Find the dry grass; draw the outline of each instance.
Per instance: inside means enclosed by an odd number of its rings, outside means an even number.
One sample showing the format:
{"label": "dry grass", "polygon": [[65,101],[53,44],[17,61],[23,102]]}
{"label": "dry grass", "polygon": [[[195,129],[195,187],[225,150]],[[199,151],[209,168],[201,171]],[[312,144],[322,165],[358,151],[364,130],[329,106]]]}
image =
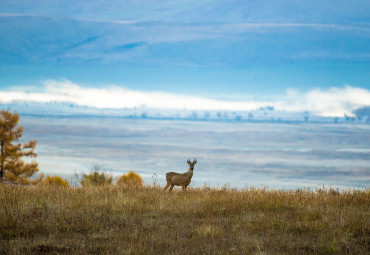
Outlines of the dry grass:
{"label": "dry grass", "polygon": [[261,189],[238,190],[224,189],[191,189],[185,194],[180,192],[166,193],[158,188],[145,187],[135,190],[125,189],[113,186],[72,188],[35,186],[28,187],[0,185],[0,254],[28,254],[32,253],[75,254],[309,254],[370,254],[370,238],[369,219],[370,191],[335,192],[331,191],[269,191]]}

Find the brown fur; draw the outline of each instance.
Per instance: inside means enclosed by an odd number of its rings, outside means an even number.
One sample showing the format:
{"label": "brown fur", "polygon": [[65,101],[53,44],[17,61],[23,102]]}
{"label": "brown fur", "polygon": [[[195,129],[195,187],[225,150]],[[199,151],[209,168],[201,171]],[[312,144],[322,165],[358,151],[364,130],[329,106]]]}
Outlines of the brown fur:
{"label": "brown fur", "polygon": [[182,188],[184,192],[186,191],[186,187],[190,184],[192,176],[193,176],[194,167],[197,162],[196,158],[192,163],[188,158],[187,162],[189,166],[189,168],[188,172],[180,174],[181,173],[170,172],[166,173],[166,179],[167,183],[165,188],[163,189],[165,190],[169,187],[170,187],[169,192],[171,192],[175,185],[176,186],[182,186]]}

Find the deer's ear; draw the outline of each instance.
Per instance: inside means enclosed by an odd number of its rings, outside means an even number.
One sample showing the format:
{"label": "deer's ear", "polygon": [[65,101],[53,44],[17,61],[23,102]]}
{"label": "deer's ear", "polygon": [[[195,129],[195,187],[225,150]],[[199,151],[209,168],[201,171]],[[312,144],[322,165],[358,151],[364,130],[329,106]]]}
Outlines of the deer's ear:
{"label": "deer's ear", "polygon": [[190,164],[191,164],[191,162],[188,158],[187,163]]}
{"label": "deer's ear", "polygon": [[195,165],[197,162],[196,158],[195,160],[194,158],[193,164]]}

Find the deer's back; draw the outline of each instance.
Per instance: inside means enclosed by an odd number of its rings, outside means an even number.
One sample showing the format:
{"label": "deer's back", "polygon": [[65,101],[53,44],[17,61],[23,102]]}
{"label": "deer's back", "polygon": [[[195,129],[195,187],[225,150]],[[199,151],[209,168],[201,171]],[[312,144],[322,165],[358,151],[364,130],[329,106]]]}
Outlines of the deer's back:
{"label": "deer's back", "polygon": [[189,176],[188,173],[183,173],[183,174],[172,172],[168,172],[170,173],[166,173],[166,179],[167,183],[178,185],[189,184],[192,176]]}

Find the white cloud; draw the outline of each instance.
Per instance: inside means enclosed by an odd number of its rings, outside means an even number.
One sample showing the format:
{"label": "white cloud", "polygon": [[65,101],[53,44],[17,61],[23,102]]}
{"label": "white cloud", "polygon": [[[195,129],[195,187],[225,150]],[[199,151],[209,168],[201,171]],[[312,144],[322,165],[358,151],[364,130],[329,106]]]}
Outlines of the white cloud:
{"label": "white cloud", "polygon": [[89,22],[104,23],[122,24],[125,25],[130,24],[134,24],[138,23],[138,21],[130,20],[120,20],[104,19],[100,19],[82,18],[70,18],[79,21]]}
{"label": "white cloud", "polygon": [[14,89],[10,91],[0,91],[0,102],[5,103],[10,103],[16,101],[39,102],[68,102],[80,105],[101,108],[130,108],[143,106],[152,108],[173,109],[187,109],[194,110],[198,109],[217,110],[221,109],[226,110],[252,110],[266,105],[266,102],[240,102],[216,100],[199,97],[159,92],[145,92],[126,89],[116,86],[111,86],[104,88],[90,88],[82,87],[67,80],[62,81],[48,80],[44,82],[45,92],[25,92]]}
{"label": "white cloud", "polygon": [[272,28],[270,29],[279,28],[305,28],[317,29],[340,30],[352,30],[369,31],[370,29],[369,27],[365,26],[360,26],[346,25],[338,24],[332,23],[334,24],[314,23],[234,23],[230,24],[222,25],[223,28],[226,28],[232,30],[238,30],[236,29],[245,30],[259,28]]}
{"label": "white cloud", "polygon": [[[367,24],[357,25],[352,25],[333,23],[310,23],[288,22],[283,23],[275,22],[276,23],[268,22],[255,22],[253,23],[228,23],[212,25],[202,25],[196,24],[192,25],[186,24],[185,27],[191,28],[191,27],[199,29],[199,28],[212,29],[225,29],[230,30],[236,32],[240,32],[239,30],[245,31],[246,30],[260,28],[306,28],[319,29],[342,30],[354,30],[369,31],[370,29]],[[108,19],[67,16],[44,15],[29,13],[8,13],[4,12],[0,13],[0,17],[29,17],[52,18],[63,18],[75,20],[85,22],[108,23],[127,25],[140,23],[142,21],[132,20]],[[162,23],[157,23],[157,26],[162,26]],[[184,25],[180,25],[180,27],[184,27]],[[156,24],[155,22],[150,25]]]}
{"label": "white cloud", "polygon": [[370,91],[365,89],[348,86],[348,85],[343,88],[331,88],[327,90],[314,89],[306,93],[302,93],[298,91],[288,90],[286,95],[283,100],[257,101],[235,101],[217,100],[200,97],[160,92],[148,92],[125,89],[114,85],[103,88],[82,87],[67,80],[62,81],[48,80],[44,82],[44,88],[43,92],[33,92],[30,86],[27,92],[15,88],[8,91],[0,91],[0,102],[5,103],[9,103],[17,101],[46,103],[47,102],[67,102],[85,106],[100,108],[131,108],[144,106],[149,108],[172,109],[205,110],[212,110],[249,111],[268,106],[274,106],[277,110],[288,111],[309,111],[313,114],[317,115],[334,117],[335,116],[352,115],[352,111],[358,108],[370,105]]}
{"label": "white cloud", "polygon": [[345,114],[353,117],[352,111],[361,107],[368,106],[370,105],[370,91],[362,88],[351,87],[347,85],[343,88],[339,88],[333,87],[327,90],[314,89],[305,93],[301,93],[297,91],[291,90],[288,91],[286,100],[276,103],[276,108],[279,109],[289,111],[309,111],[315,114],[315,115],[331,117],[341,117]]}
{"label": "white cloud", "polygon": [[10,17],[27,17],[46,18],[62,18],[75,20],[85,22],[107,23],[121,24],[125,25],[138,23],[138,21],[128,20],[122,20],[104,19],[86,18],[66,17],[51,15],[43,15],[24,13],[0,13],[0,17],[5,17],[3,18]]}

